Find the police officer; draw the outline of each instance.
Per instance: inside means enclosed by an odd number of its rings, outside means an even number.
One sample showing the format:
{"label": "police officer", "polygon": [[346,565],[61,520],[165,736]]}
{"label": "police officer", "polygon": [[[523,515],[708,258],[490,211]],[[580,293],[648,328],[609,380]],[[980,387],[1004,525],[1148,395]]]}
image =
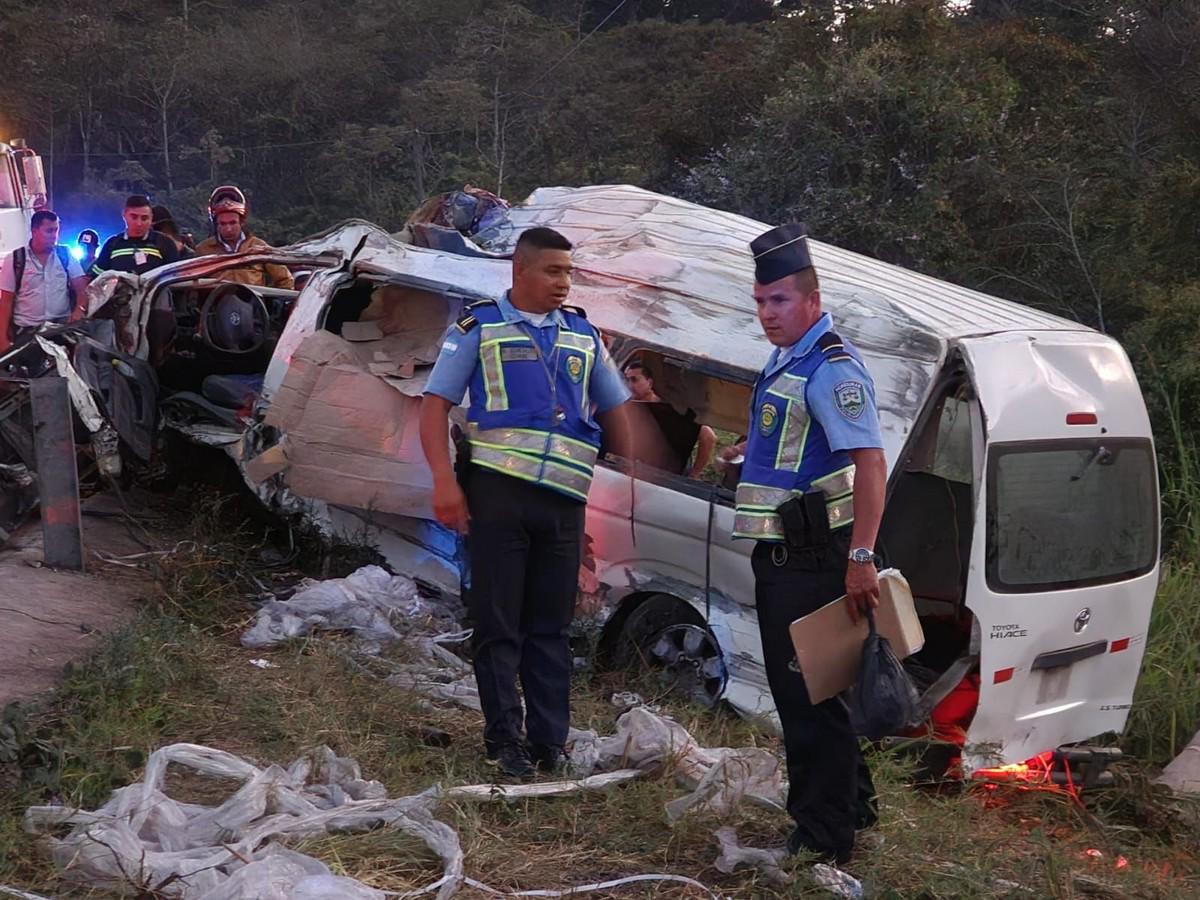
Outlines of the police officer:
{"label": "police officer", "polygon": [[878,584],[873,551],[884,504],[886,471],[872,381],[856,349],[835,332],[829,313],[822,313],[818,277],[809,254],[803,224],[775,227],[750,243],[755,262],[754,296],[761,327],[775,348],[754,387],[747,441],[722,453],[726,459],[745,454],[737,491],[734,537],[757,540],[751,559],[756,583],[756,606],[768,681],[782,723],[789,779],[788,808],[797,825],[788,842],[790,852],[809,851],[841,863],[851,855],[856,829],[874,823],[874,790],[844,705],[836,697],[814,705],[809,700],[802,676],[795,667],[789,624],[844,594],[851,621],[878,605]]}
{"label": "police officer", "polygon": [[[420,439],[434,479],[433,506],[438,521],[468,535],[471,582],[466,601],[474,622],[474,665],[485,722],[485,750],[507,776],[523,778],[560,768],[569,725],[569,685],[573,662],[566,633],[575,605],[586,501],[603,428],[619,447],[629,448],[625,404],[630,396],[598,333],[581,310],[563,305],[571,288],[571,243],[555,230],[534,227],[520,235],[512,261],[512,289],[498,300],[473,303],[448,333],[426,387],[420,416]],[[466,436],[470,457],[463,492],[450,463],[447,416],[470,389]],[[525,714],[517,690],[518,677],[524,692]]]}

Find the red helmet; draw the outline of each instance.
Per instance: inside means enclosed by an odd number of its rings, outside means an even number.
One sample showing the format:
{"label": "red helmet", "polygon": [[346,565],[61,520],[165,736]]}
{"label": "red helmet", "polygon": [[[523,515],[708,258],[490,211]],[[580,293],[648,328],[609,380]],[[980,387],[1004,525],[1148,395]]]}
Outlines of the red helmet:
{"label": "red helmet", "polygon": [[208,207],[210,223],[214,225],[218,214],[224,212],[236,212],[244,222],[247,215],[248,205],[244,194],[236,185],[223,185],[216,188],[210,196]]}

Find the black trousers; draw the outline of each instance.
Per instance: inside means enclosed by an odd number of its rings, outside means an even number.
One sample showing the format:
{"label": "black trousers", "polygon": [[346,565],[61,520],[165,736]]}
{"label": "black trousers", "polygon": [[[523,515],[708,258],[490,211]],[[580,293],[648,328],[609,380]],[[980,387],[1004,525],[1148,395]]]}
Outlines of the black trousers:
{"label": "black trousers", "polygon": [[791,622],[843,595],[851,528],[845,527],[832,533],[830,545],[823,550],[791,551],[782,566],[772,552],[778,545],[759,541],[751,558],[756,581],[756,604],[767,677],[782,725],[789,782],[787,809],[797,824],[796,841],[809,849],[844,861],[853,848],[855,830],[874,819],[874,788],[843,702],[837,696],[815,705],[810,702],[804,680],[795,665],[795,655],[788,629]]}
{"label": "black trousers", "polygon": [[[485,721],[484,739],[489,750],[521,739],[523,729],[530,743],[560,747],[566,742],[569,724],[569,695],[572,661],[567,632],[574,613],[586,505],[555,491],[476,466],[470,466],[466,490],[471,518],[468,542],[472,583],[468,595],[468,607],[474,621],[474,665]],[[518,677],[525,697],[525,717],[517,689]]]}

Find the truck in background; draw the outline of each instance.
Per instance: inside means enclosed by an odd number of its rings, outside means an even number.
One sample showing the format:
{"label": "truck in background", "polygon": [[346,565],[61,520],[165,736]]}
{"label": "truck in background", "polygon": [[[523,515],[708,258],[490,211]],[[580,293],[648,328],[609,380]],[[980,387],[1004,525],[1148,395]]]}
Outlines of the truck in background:
{"label": "truck in background", "polygon": [[10,143],[0,142],[0,256],[11,252],[28,241],[30,219],[34,212],[48,206],[48,192],[41,157],[26,146],[23,140],[15,139]]}

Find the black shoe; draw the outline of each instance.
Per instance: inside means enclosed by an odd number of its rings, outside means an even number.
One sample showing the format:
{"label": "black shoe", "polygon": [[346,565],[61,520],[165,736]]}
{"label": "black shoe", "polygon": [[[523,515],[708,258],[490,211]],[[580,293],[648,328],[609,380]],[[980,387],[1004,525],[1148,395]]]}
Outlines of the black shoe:
{"label": "black shoe", "polygon": [[802,854],[810,854],[815,857],[812,862],[821,862],[838,866],[842,866],[849,862],[852,854],[852,848],[834,851],[824,848],[813,847],[808,843],[809,835],[797,827],[790,835],[787,844],[787,850],[790,855]]}
{"label": "black shoe", "polygon": [[529,756],[539,772],[547,774],[559,775],[564,773],[567,767],[567,757],[562,747],[549,745],[529,744]]}
{"label": "black shoe", "polygon": [[[528,752],[523,744],[514,742],[504,744],[497,748],[493,757],[497,766],[504,775],[514,778],[522,779],[534,776],[535,769]],[[489,756],[493,755],[489,751]]]}

